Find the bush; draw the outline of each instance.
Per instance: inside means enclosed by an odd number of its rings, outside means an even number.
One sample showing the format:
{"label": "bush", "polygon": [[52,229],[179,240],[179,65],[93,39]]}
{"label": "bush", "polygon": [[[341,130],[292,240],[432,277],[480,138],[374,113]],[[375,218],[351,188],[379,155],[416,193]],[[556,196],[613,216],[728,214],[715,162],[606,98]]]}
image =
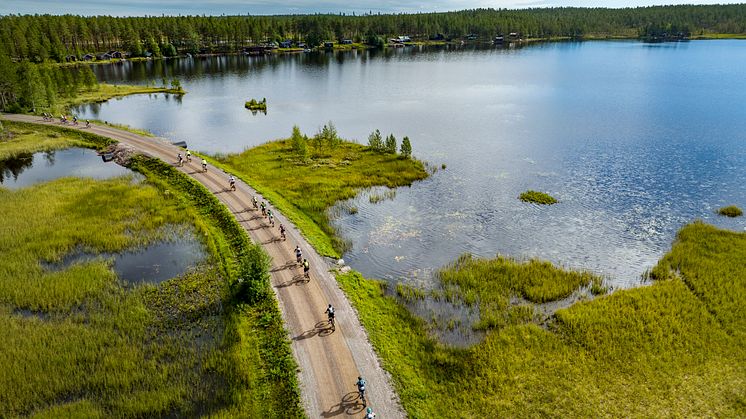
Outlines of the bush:
{"label": "bush", "polygon": [[743,215],[743,211],[738,207],[734,205],[729,206],[723,207],[718,210],[718,214],[729,217],[738,217]]}
{"label": "bush", "polygon": [[298,126],[296,124],[293,128],[291,136],[291,142],[293,150],[296,153],[301,157],[306,157],[308,152],[307,147],[307,137],[302,134]]}

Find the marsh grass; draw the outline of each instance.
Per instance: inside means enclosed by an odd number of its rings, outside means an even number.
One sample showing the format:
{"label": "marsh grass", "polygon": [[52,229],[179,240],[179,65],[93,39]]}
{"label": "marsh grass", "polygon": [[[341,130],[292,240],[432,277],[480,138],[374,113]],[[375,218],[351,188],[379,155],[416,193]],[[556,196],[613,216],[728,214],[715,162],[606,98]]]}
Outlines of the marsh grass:
{"label": "marsh grass", "polygon": [[743,215],[743,213],[742,209],[737,206],[733,205],[729,206],[728,206],[720,208],[717,212],[721,215],[734,218],[734,217],[738,217]]}
{"label": "marsh grass", "polygon": [[396,196],[396,191],[393,189],[387,189],[380,193],[371,193],[369,196],[369,202],[374,204],[388,200],[393,200]]}
{"label": "marsh grass", "polygon": [[532,190],[529,190],[520,194],[519,199],[524,202],[528,202],[543,205],[550,205],[554,204],[558,202],[555,198],[545,193]]}
{"label": "marsh grass", "polygon": [[13,135],[11,139],[4,141],[0,141],[0,161],[16,157],[23,154],[51,151],[71,147],[101,148],[110,142],[73,129],[64,129],[36,124],[8,121],[3,121],[4,125]]}
{"label": "marsh grass", "polygon": [[572,273],[533,262],[521,263],[508,260],[486,261],[463,257],[440,273],[455,296],[484,304],[495,303],[490,312],[501,315],[499,328],[490,328],[482,342],[463,350],[447,346],[428,336],[427,322],[414,316],[392,296],[387,296],[382,282],[367,280],[354,272],[338,276],[338,281],[355,306],[385,368],[390,372],[407,413],[413,417],[611,417],[708,416],[741,417],[746,415],[746,343],[742,313],[746,312],[746,234],[723,231],[697,222],[682,229],[671,252],[664,257],[651,275],[658,279],[649,286],[616,292],[558,310],[545,326],[528,320],[533,313],[529,304],[509,306],[508,311],[497,311],[510,291],[538,301],[565,296],[568,290],[586,281],[581,273]]}
{"label": "marsh grass", "polygon": [[[163,163],[135,158],[135,165],[146,175],[147,183],[133,184],[127,177],[102,181],[65,178],[14,191],[0,190],[0,306],[0,416],[33,415],[39,417],[110,417],[197,416],[302,417],[293,360],[275,301],[267,297],[246,305],[230,289],[241,264],[255,264],[258,268],[246,280],[268,285],[268,270],[258,247],[252,244],[233,216],[207,190]],[[212,257],[197,269],[158,285],[123,287],[105,259],[97,259],[54,271],[45,270],[41,262],[55,262],[72,251],[115,252],[136,247],[164,238],[167,226],[191,224],[199,233]],[[39,130],[54,130],[63,140],[70,130],[40,126]],[[107,140],[87,134],[88,145],[103,143]]]}
{"label": "marsh grass", "polygon": [[330,223],[328,209],[338,202],[355,197],[361,190],[377,186],[392,188],[409,185],[414,181],[423,179],[428,176],[421,161],[370,151],[364,146],[349,142],[343,142],[336,147],[309,158],[299,158],[292,148],[290,141],[284,140],[264,144],[236,155],[228,155],[217,164],[228,171],[236,174],[263,195],[297,226],[320,253],[327,256],[338,257],[347,244],[337,236]]}

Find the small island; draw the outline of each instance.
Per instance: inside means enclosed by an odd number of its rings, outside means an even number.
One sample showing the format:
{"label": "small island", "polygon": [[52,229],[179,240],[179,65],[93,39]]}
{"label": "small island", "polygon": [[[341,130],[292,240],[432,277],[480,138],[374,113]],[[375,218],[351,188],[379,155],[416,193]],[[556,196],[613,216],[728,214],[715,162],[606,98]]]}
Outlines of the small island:
{"label": "small island", "polygon": [[534,203],[544,205],[551,205],[559,202],[558,200],[551,196],[545,193],[531,190],[522,193],[519,197],[521,201]]}
{"label": "small island", "polygon": [[743,215],[743,213],[742,209],[737,206],[733,205],[723,207],[718,210],[718,214],[729,217],[738,217]]}
{"label": "small island", "polygon": [[266,102],[266,98],[263,98],[262,101],[257,101],[256,99],[252,99],[249,101],[245,102],[245,108],[250,110],[253,111],[265,111],[266,113],[267,107]]}

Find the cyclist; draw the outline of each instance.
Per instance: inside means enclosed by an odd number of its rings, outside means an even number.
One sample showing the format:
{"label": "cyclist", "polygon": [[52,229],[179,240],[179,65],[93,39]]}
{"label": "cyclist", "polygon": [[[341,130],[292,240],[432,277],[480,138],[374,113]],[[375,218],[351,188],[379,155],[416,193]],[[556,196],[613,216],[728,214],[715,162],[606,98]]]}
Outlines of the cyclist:
{"label": "cyclist", "polygon": [[233,191],[236,191],[235,179],[233,175],[230,175],[229,180],[230,189]]}
{"label": "cyclist", "polygon": [[377,416],[376,415],[373,411],[372,408],[368,407],[366,411],[366,416],[365,414],[364,419],[373,419]]}
{"label": "cyclist", "polygon": [[296,246],[295,251],[296,256],[296,260],[298,264],[301,264],[302,260],[302,252],[299,246]]}
{"label": "cyclist", "polygon": [[78,125],[78,121],[77,116],[73,116],[73,125],[77,126]]}
{"label": "cyclist", "polygon": [[88,120],[86,120],[86,128],[89,128],[90,126],[90,121]]}
{"label": "cyclist", "polygon": [[253,202],[253,207],[256,209],[258,209],[258,201],[256,197],[257,196],[253,196],[252,200]]}
{"label": "cyclist", "polygon": [[364,406],[368,405],[367,404],[365,396],[366,386],[366,381],[362,376],[358,376],[358,380],[356,383],[358,389],[359,397],[362,401]]}
{"label": "cyclist", "polygon": [[182,153],[178,153],[178,166],[183,166],[183,158],[181,154]]}
{"label": "cyclist", "polygon": [[304,277],[310,280],[310,275],[309,273],[310,269],[310,265],[307,259],[304,258],[302,264],[304,273]]}
{"label": "cyclist", "polygon": [[280,236],[282,240],[286,240],[285,228],[283,224],[281,223],[279,227],[280,232]]}
{"label": "cyclist", "polygon": [[203,172],[207,172],[207,161],[204,159],[202,159],[201,165],[202,163]]}
{"label": "cyclist", "polygon": [[273,213],[272,215],[271,211],[272,210],[268,211],[268,217],[270,225],[273,226],[275,225],[274,220]]}
{"label": "cyclist", "polygon": [[261,211],[263,216],[266,216],[266,203],[263,201],[260,206],[261,207]]}
{"label": "cyclist", "polygon": [[191,151],[187,149],[186,152],[186,160],[187,162],[191,162]]}
{"label": "cyclist", "polygon": [[335,315],[335,311],[331,304],[329,304],[328,307],[325,312],[327,314],[328,318],[328,323],[333,327],[334,327]]}

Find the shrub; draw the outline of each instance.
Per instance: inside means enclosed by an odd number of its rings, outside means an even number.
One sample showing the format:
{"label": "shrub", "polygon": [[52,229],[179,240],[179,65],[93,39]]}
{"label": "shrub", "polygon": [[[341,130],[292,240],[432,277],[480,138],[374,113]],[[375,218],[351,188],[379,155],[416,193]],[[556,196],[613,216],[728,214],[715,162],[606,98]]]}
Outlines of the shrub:
{"label": "shrub", "polygon": [[291,142],[293,151],[301,157],[306,157],[308,152],[307,147],[307,137],[302,134],[298,126],[296,124],[293,128],[291,136]]}

